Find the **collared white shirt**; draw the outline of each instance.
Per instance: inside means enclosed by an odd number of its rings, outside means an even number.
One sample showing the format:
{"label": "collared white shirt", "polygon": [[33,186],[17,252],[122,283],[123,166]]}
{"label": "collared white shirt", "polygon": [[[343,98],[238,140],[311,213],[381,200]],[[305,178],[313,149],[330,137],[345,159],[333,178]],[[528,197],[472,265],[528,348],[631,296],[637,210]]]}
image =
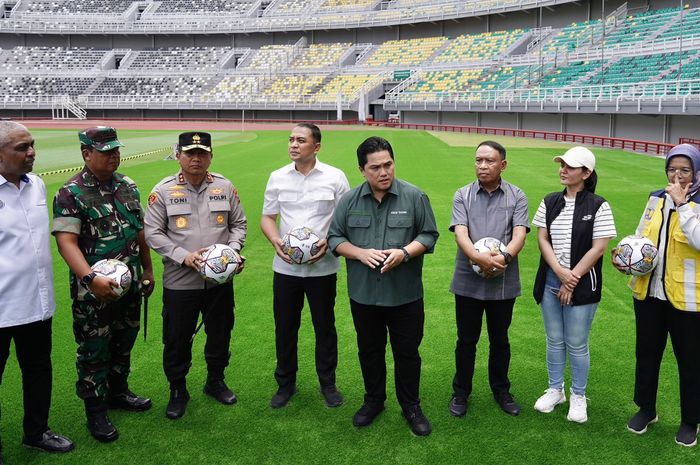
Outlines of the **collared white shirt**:
{"label": "collared white shirt", "polygon": [[52,258],[50,246],[49,221],[45,185],[39,177],[32,173],[21,177],[19,188],[0,174],[0,327],[8,327],[46,320],[54,315],[55,308],[55,299],[53,285]]}
{"label": "collared white shirt", "polygon": [[[280,236],[282,236],[295,227],[307,226],[321,238],[326,238],[335,208],[343,195],[350,190],[349,183],[343,171],[316,160],[315,166],[306,176],[296,170],[293,162],[271,173],[264,195],[263,215],[278,215]],[[336,273],[339,267],[338,258],[328,251],[321,260],[313,264],[288,264],[276,255],[273,261],[273,270],[278,273],[300,277],[323,276]]]}

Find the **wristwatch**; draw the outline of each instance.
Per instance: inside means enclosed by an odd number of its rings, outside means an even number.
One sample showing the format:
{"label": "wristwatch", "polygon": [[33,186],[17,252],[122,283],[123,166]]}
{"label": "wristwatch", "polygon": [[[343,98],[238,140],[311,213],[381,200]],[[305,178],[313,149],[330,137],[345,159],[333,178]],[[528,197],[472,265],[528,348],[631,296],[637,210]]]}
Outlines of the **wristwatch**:
{"label": "wristwatch", "polygon": [[403,262],[404,263],[408,262],[411,258],[411,257],[408,251],[403,247],[400,250],[402,251],[404,255]]}
{"label": "wristwatch", "polygon": [[507,252],[508,251],[504,251],[500,253],[504,258],[506,265],[510,264],[511,263],[513,259],[512,255]]}
{"label": "wristwatch", "polygon": [[96,276],[96,274],[93,270],[92,272],[82,277],[80,280],[83,285],[88,286],[94,279]]}

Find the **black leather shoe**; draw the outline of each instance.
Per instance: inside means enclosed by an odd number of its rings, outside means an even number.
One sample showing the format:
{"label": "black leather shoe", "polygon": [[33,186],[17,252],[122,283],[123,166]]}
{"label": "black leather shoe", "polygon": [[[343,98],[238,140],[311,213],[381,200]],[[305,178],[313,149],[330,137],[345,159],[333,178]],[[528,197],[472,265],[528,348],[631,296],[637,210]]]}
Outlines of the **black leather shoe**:
{"label": "black leather shoe", "polygon": [[105,413],[96,413],[88,416],[87,426],[92,436],[98,441],[106,443],[114,441],[119,437],[118,432]]}
{"label": "black leather shoe", "polygon": [[[30,440],[26,437],[23,438],[23,445],[28,448],[36,449],[48,452],[57,452],[61,453],[73,450],[75,446],[72,441],[65,437],[55,433],[49,429],[50,430],[45,431],[39,439],[34,440]],[[3,461],[0,457],[0,463]]]}
{"label": "black leather shoe", "polygon": [[172,389],[170,395],[170,399],[166,408],[166,418],[173,420],[181,418],[185,413],[187,404],[190,398],[188,391],[185,389]]}
{"label": "black leather shoe", "polygon": [[384,409],[384,404],[376,404],[364,403],[358,411],[354,414],[352,421],[354,426],[359,427],[365,427],[370,425],[375,419]]}
{"label": "black leather shoe", "polygon": [[419,404],[414,406],[410,406],[403,410],[403,415],[409,424],[412,432],[418,436],[427,436],[431,434],[432,428],[428,420],[423,413]]}
{"label": "black leather shoe", "polygon": [[203,388],[204,393],[212,397],[219,402],[226,405],[231,405],[236,403],[237,399],[236,395],[232,392],[223,380],[216,380],[218,381],[207,382]]}
{"label": "black leather shoe", "polygon": [[271,408],[276,409],[285,407],[288,403],[291,398],[297,391],[295,384],[291,389],[287,388],[283,389],[279,388],[275,395],[271,399],[270,404]]}
{"label": "black leather shoe", "polygon": [[500,395],[494,397],[496,401],[499,405],[502,410],[506,413],[513,416],[518,416],[520,412],[521,408],[513,398],[513,396],[509,393],[504,394]]}
{"label": "black leather shoe", "polygon": [[341,393],[337,389],[335,385],[325,386],[320,389],[325,401],[325,405],[330,408],[340,407],[343,404],[344,400]]}
{"label": "black leather shoe", "polygon": [[115,409],[120,409],[137,412],[149,410],[152,406],[152,402],[151,399],[139,396],[127,389],[126,391],[110,396],[108,403],[110,408]]}
{"label": "black leather shoe", "polygon": [[462,417],[466,415],[468,407],[468,403],[466,398],[454,395],[453,395],[448,405],[448,409],[451,415],[458,417]]}

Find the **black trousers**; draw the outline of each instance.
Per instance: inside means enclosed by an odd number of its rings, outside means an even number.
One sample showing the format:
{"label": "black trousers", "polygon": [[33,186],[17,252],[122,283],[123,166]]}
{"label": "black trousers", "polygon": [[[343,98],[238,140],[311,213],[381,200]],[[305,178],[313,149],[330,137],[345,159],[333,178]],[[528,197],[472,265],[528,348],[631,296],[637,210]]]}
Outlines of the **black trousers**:
{"label": "black trousers", "polygon": [[489,381],[492,392],[497,397],[508,393],[510,389],[510,381],[508,377],[508,372],[511,355],[508,334],[508,330],[511,323],[515,299],[499,300],[481,300],[463,296],[455,295],[457,338],[455,353],[456,373],[453,380],[453,392],[455,396],[468,398],[472,391],[476,352],[476,348],[481,332],[483,315],[485,311],[489,341],[489,356],[488,365]]}
{"label": "black trousers", "polygon": [[334,310],[337,278],[336,274],[318,277],[299,277],[274,273],[273,282],[273,308],[275,324],[275,336],[277,365],[275,371],[275,379],[281,389],[294,389],[298,367],[298,334],[301,322],[301,314],[304,304],[304,295],[308,301],[315,334],[315,361],[317,374],[321,387],[332,386],[336,383],[336,370],[338,357]]}
{"label": "black trousers", "polygon": [[230,344],[231,334],[234,324],[234,293],[232,282],[201,290],[181,290],[163,289],[163,341],[164,345],[163,360],[164,372],[171,385],[182,385],[192,363],[192,336],[196,328],[199,316],[201,312],[206,336],[204,352],[208,370],[208,381],[224,380],[224,370],[228,365],[230,357]]}
{"label": "black trousers", "polygon": [[365,386],[364,403],[383,404],[386,399],[386,366],[385,353],[388,330],[395,367],[394,373],[396,393],[399,403],[404,409],[420,403],[419,391],[420,383],[421,361],[419,349],[423,336],[424,322],[424,305],[423,298],[407,304],[391,307],[366,305],[350,300],[352,316],[357,335],[358,353]]}
{"label": "black trousers", "polygon": [[46,320],[10,327],[0,328],[0,385],[9,354],[10,343],[14,338],[15,350],[22,375],[24,417],[23,422],[24,436],[30,439],[37,439],[48,429],[48,418],[51,401],[52,379],[51,349],[52,345],[52,318]]}
{"label": "black trousers", "polygon": [[669,334],[671,339],[674,354],[676,358],[679,372],[681,411],[682,422],[693,424],[700,423],[700,313],[683,311],[674,308],[670,302],[652,298],[641,301],[634,299],[634,304],[636,327],[636,368],[634,401],[640,408],[655,411],[660,367]]}

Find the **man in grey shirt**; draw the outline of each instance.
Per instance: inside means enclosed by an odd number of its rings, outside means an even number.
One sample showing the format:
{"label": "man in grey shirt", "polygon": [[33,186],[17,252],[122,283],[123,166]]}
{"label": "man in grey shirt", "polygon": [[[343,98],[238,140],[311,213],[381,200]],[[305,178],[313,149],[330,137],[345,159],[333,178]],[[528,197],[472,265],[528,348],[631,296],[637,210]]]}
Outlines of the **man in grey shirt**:
{"label": "man in grey shirt", "polygon": [[[517,255],[524,246],[526,234],[529,230],[527,199],[523,191],[502,179],[501,175],[507,165],[505,148],[496,142],[486,140],[477,147],[475,161],[477,180],[459,189],[454,196],[450,229],[454,232],[458,247],[453,278],[450,290],[455,296],[457,332],[457,342],[455,351],[456,371],[453,381],[453,394],[449,404],[449,413],[460,418],[467,413],[467,399],[471,393],[477,344],[480,336],[484,311],[486,315],[490,347],[489,356],[489,382],[495,399],[503,411],[514,416],[519,414],[520,408],[511,395],[508,374],[510,358],[510,347],[508,335],[515,298],[521,294]],[[505,253],[478,252],[473,244],[485,237],[497,238],[505,247]],[[472,263],[477,265],[483,270],[484,278],[473,270]]]}

